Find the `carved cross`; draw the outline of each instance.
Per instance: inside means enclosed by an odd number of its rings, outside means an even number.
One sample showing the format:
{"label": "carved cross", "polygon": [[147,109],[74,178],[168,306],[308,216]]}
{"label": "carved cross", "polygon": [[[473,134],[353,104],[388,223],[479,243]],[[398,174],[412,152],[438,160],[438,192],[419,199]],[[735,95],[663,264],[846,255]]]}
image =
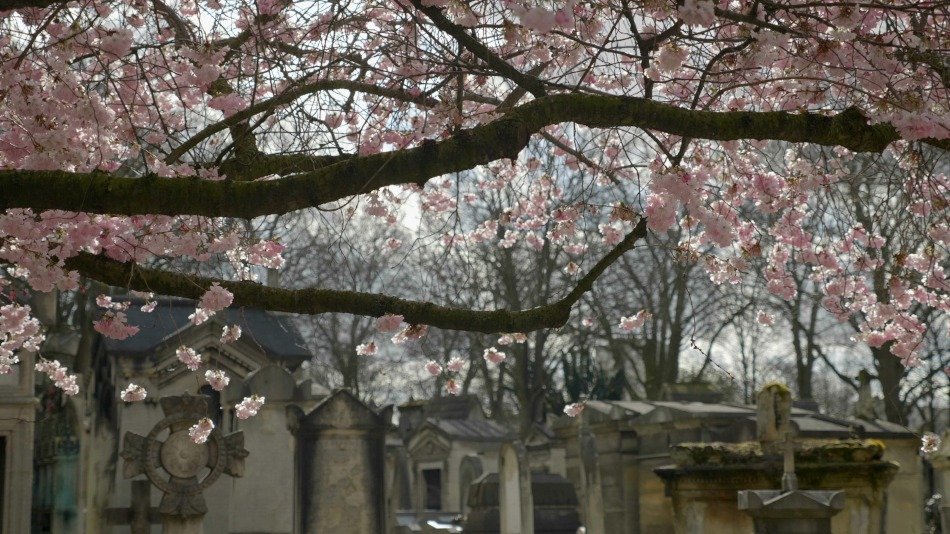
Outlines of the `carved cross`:
{"label": "carved cross", "polygon": [[[125,433],[122,457],[124,461],[124,477],[129,478],[143,474],[164,494],[159,509],[167,528],[170,520],[194,519],[200,518],[208,511],[202,493],[224,473],[236,478],[243,476],[244,460],[249,453],[244,447],[243,433],[239,432],[224,436],[217,427],[211,433],[206,443],[197,444],[192,441],[187,430],[200,419],[208,416],[210,411],[207,396],[184,396],[162,397],[159,402],[166,417],[156,424],[146,437],[129,432]],[[199,479],[205,468],[210,470]]]}

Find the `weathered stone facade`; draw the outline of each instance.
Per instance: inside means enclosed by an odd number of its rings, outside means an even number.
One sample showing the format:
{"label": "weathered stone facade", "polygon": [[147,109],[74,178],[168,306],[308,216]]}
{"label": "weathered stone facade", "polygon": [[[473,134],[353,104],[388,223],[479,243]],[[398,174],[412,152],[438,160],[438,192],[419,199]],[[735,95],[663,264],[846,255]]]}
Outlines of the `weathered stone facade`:
{"label": "weathered stone facade", "polygon": [[[756,440],[757,434],[755,407],[727,404],[678,401],[589,401],[583,413],[577,418],[562,418],[555,427],[555,432],[565,445],[567,452],[567,474],[577,488],[583,520],[590,534],[621,532],[632,534],[673,534],[675,525],[673,500],[667,495],[664,481],[654,472],[657,468],[675,463],[671,456],[671,445],[690,442],[739,442]],[[834,418],[793,406],[791,413],[791,423],[800,439],[838,440],[855,436],[880,440],[885,446],[881,461],[899,464],[898,471],[886,475],[892,478],[884,503],[876,505],[872,494],[865,494],[866,510],[884,513],[884,532],[921,532],[923,522],[923,481],[918,438],[903,428],[886,422]],[[736,511],[736,489],[754,489],[760,483],[780,487],[781,469],[779,464],[776,480],[747,479],[748,473],[736,473],[737,480],[728,483],[730,494],[724,490],[721,497]],[[880,473],[869,473],[865,480],[883,480]],[[596,465],[596,473],[585,473],[585,460],[588,466]],[[703,484],[702,480],[684,479],[683,484]],[[599,486],[591,487],[588,480],[599,480]]]}

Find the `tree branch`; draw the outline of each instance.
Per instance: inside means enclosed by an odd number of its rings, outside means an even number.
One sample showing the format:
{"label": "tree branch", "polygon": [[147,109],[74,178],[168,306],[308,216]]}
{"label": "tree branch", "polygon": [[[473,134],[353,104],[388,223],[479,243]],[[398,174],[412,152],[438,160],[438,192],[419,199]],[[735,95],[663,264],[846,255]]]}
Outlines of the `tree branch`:
{"label": "tree branch", "polygon": [[646,222],[643,218],[636,227],[589,271],[566,296],[554,302],[526,310],[496,310],[482,311],[438,305],[430,302],[408,300],[380,294],[318,288],[294,289],[275,288],[248,281],[228,281],[198,276],[191,276],[143,267],[132,262],[120,262],[105,257],[84,252],[65,261],[65,269],[77,271],[87,277],[113,286],[198,300],[215,281],[234,294],[233,306],[305,314],[341,313],[377,317],[390,313],[404,316],[405,322],[455,330],[488,333],[527,332],[547,328],[558,328],[565,324],[574,305],[608,267],[646,235]]}
{"label": "tree branch", "polygon": [[[442,141],[425,141],[419,147],[353,158],[309,172],[277,180],[252,182],[210,181],[193,178],[124,178],[101,173],[11,170],[0,171],[0,209],[23,208],[131,215],[141,214],[192,215],[248,218],[279,214],[320,205],[387,186],[402,184],[424,185],[432,177],[465,170],[503,158],[515,159],[534,133],[549,125],[570,122],[596,128],[631,126],[687,137],[723,141],[749,139],[838,145],[860,152],[881,151],[900,136],[890,124],[869,125],[861,112],[853,108],[832,116],[810,113],[764,112],[715,112],[691,110],[634,97],[576,94],[562,94],[536,99],[515,108],[496,121],[460,132]],[[924,140],[941,149],[950,150],[949,140]]]}
{"label": "tree branch", "polygon": [[494,53],[487,47],[467,32],[465,28],[455,24],[444,15],[440,9],[423,5],[420,0],[411,0],[414,7],[425,14],[440,30],[448,34],[466,49],[483,61],[492,69],[499,74],[509,79],[536,97],[543,97],[546,93],[543,82],[534,76],[523,73],[512,66]]}
{"label": "tree branch", "polygon": [[418,104],[422,106],[431,107],[438,104],[437,100],[423,96],[414,96],[404,91],[380,87],[376,85],[346,80],[319,80],[291,88],[278,95],[263,101],[259,102],[216,123],[209,125],[180,145],[165,157],[165,163],[171,163],[176,161],[189,150],[205,139],[218,132],[247,120],[258,114],[292,102],[300,97],[322,91],[337,90],[349,90],[355,92],[361,92]]}

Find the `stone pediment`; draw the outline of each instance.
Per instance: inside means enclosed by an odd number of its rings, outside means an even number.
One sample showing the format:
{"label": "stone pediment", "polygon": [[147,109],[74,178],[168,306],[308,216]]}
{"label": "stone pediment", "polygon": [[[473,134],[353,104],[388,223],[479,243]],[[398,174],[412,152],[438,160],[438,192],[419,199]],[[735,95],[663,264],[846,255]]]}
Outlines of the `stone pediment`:
{"label": "stone pediment", "polygon": [[342,429],[351,430],[383,430],[391,423],[371,409],[348,390],[344,389],[337,389],[327,398],[321,402],[308,414],[301,420],[301,427],[305,429],[318,430]]}
{"label": "stone pediment", "polygon": [[[211,363],[212,367],[223,369],[233,378],[244,379],[253,371],[260,368],[267,363],[266,357],[258,352],[248,349],[249,347],[236,344],[222,346],[213,335],[206,335],[198,337],[189,337],[182,340],[182,344],[193,348],[201,355],[205,363]],[[176,353],[177,347],[168,347],[157,354],[158,361],[150,373],[157,385],[162,388],[174,382],[181,376],[191,373],[178,359]],[[137,373],[126,371],[130,377]]]}
{"label": "stone pediment", "polygon": [[415,461],[436,460],[445,460],[449,455],[451,447],[450,444],[443,442],[434,432],[423,430],[415,437],[410,445],[409,450],[410,455]]}

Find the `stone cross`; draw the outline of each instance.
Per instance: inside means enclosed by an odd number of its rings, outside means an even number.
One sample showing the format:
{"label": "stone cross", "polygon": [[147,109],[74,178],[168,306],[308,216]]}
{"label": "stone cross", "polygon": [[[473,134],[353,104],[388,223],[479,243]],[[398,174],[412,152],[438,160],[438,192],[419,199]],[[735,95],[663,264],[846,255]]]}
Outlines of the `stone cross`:
{"label": "stone cross", "polygon": [[757,395],[756,400],[757,417],[757,437],[765,454],[785,454],[786,444],[790,439],[789,435],[792,431],[791,416],[792,399],[790,390],[783,384],[774,382],[766,385]]}
{"label": "stone cross", "polygon": [[210,411],[207,396],[183,396],[162,397],[159,401],[165,416],[145,437],[129,432],[125,434],[122,455],[124,461],[124,477],[129,478],[142,474],[146,475],[151,483],[164,493],[158,510],[161,515],[165,534],[201,534],[202,521],[207,509],[202,493],[224,473],[236,478],[243,475],[245,458],[249,453],[244,448],[244,435],[240,432],[225,436],[215,427],[205,444],[195,444],[190,437],[187,430],[200,419],[208,416]]}
{"label": "stone cross", "polygon": [[791,420],[791,392],[784,384],[772,383],[765,386],[757,395],[757,432],[763,451],[767,455],[783,454],[784,463],[781,490],[746,490],[738,492],[738,508],[752,516],[755,534],[832,534],[831,518],[843,509],[845,502],[845,491],[799,491],[794,462],[794,435]]}

